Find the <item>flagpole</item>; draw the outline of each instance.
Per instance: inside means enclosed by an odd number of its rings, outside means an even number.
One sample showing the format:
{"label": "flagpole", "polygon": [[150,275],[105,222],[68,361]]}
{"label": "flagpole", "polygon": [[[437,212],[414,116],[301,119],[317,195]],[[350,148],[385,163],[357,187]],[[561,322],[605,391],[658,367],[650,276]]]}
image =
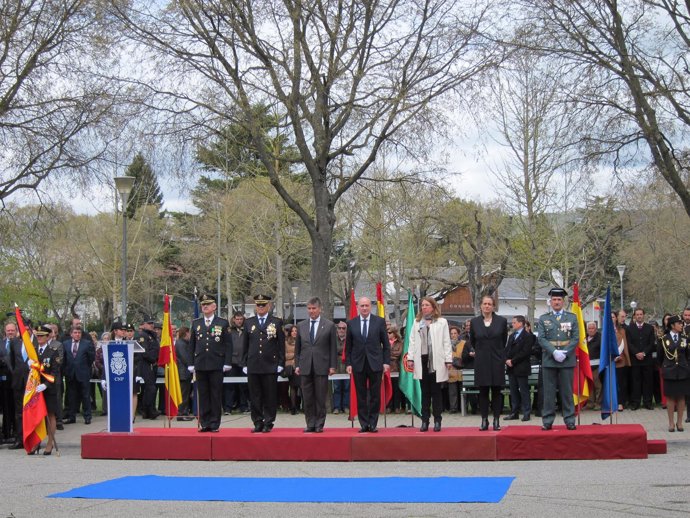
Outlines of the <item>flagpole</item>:
{"label": "flagpole", "polygon": [[383,392],[384,400],[383,398],[384,408],[384,428],[387,428],[387,405],[385,376],[385,369],[382,375]]}
{"label": "flagpole", "polygon": [[[612,396],[613,392],[612,383],[612,369],[615,368],[612,360],[609,353],[609,366],[607,374],[609,378],[609,395],[610,417],[610,424],[613,424],[613,413]],[[617,412],[617,407],[616,410]]]}
{"label": "flagpole", "polygon": [[[580,426],[580,421],[582,408],[581,399],[580,373],[580,360],[577,354],[577,348],[576,350],[576,364],[577,386],[577,425]],[[579,349],[579,344],[577,345],[578,349]]]}

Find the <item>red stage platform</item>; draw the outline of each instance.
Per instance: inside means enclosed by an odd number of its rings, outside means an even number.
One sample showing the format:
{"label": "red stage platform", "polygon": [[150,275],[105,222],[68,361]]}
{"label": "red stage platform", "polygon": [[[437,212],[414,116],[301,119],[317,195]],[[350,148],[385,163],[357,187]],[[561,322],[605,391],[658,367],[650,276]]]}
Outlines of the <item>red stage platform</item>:
{"label": "red stage platform", "polygon": [[554,426],[553,430],[544,433],[538,426],[505,426],[501,432],[480,432],[475,428],[445,428],[439,433],[430,432],[422,433],[412,428],[398,428],[380,429],[378,434],[358,434],[358,429],[342,428],[326,429],[322,434],[304,434],[301,429],[275,429],[269,434],[252,434],[249,429],[228,428],[216,433],[199,433],[193,428],[137,428],[134,433],[95,433],[82,435],[82,458],[91,459],[221,460],[290,461],[431,461],[633,459],[647,458],[648,453],[662,452],[659,444],[649,448],[645,429],[640,425],[582,425],[575,431],[568,431],[562,426]]}

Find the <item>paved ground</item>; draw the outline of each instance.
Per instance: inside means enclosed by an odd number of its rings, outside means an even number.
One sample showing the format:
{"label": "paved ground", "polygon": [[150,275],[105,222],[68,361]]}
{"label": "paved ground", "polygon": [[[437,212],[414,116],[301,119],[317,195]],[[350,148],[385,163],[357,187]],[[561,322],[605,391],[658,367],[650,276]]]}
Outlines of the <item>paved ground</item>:
{"label": "paved ground", "polygon": [[[669,440],[669,453],[644,460],[602,461],[457,462],[337,463],[115,461],[85,460],[80,459],[79,435],[106,429],[105,418],[97,417],[89,427],[81,423],[66,426],[65,432],[57,432],[62,456],[26,456],[23,451],[0,449],[0,517],[59,516],[83,517],[125,515],[129,517],[148,516],[169,516],[180,513],[248,516],[304,515],[325,516],[434,516],[445,517],[465,515],[538,517],[563,513],[587,516],[687,516],[690,511],[690,424],[686,432],[667,433],[665,410],[626,411],[618,415],[618,423],[642,423],[651,437]],[[340,476],[347,477],[372,476],[510,476],[517,477],[506,496],[500,504],[283,504],[254,504],[215,502],[188,502],[49,499],[47,495],[86,484],[123,476],[146,474],[191,476],[310,477]],[[475,416],[446,415],[444,426],[478,426],[479,419]],[[249,416],[231,415],[223,418],[223,427],[250,427]],[[276,426],[293,427],[304,426],[303,417],[280,414]],[[328,415],[327,427],[350,426],[345,416]],[[387,415],[388,426],[410,424],[410,416]],[[598,413],[584,412],[581,424],[596,422]],[[164,426],[160,418],[155,421],[143,421],[135,426]],[[193,423],[174,422],[173,426],[193,426]],[[513,426],[522,426],[520,422],[507,422]]]}

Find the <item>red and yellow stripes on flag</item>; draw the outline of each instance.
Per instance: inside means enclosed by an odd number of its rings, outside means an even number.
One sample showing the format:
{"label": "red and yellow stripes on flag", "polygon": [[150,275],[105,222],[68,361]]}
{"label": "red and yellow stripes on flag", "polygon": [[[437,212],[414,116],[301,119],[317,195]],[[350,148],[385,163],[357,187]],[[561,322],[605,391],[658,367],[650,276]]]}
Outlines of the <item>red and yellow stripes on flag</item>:
{"label": "red and yellow stripes on flag", "polygon": [[[36,389],[41,382],[40,377],[41,376],[40,369],[30,368],[25,389],[23,401],[22,421],[23,429],[23,441],[24,447],[27,453],[35,449],[47,435],[45,420],[47,414],[47,410],[44,398],[42,393],[36,392]],[[15,315],[24,347],[29,358],[38,366],[38,357],[27,329],[23,321],[19,307],[15,303]]]}
{"label": "red and yellow stripes on flag", "polygon": [[165,368],[165,401],[166,415],[169,417],[174,417],[178,415],[178,408],[182,401],[182,397],[178,367],[177,366],[170,315],[170,302],[169,295],[165,293],[164,300],[164,313],[162,327],[158,365]]}
{"label": "red and yellow stripes on flag", "polygon": [[380,317],[385,318],[385,300],[383,296],[382,283],[378,282],[376,285],[377,309],[377,315]]}
{"label": "red and yellow stripes on flag", "polygon": [[593,394],[593,378],[586,338],[586,331],[579,294],[579,287],[576,282],[573,287],[573,304],[572,311],[577,317],[579,336],[579,342],[576,351],[576,357],[580,368],[575,369],[573,384],[573,393],[574,403],[578,409],[587,402],[591,394]]}

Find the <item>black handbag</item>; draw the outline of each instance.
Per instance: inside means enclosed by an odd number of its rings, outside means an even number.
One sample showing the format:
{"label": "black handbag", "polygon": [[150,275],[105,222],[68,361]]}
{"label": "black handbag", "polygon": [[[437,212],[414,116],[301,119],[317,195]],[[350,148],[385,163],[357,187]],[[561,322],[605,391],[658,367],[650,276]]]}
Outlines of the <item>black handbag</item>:
{"label": "black handbag", "polygon": [[452,360],[452,367],[459,370],[460,369],[462,369],[462,359],[458,357],[453,357]]}

